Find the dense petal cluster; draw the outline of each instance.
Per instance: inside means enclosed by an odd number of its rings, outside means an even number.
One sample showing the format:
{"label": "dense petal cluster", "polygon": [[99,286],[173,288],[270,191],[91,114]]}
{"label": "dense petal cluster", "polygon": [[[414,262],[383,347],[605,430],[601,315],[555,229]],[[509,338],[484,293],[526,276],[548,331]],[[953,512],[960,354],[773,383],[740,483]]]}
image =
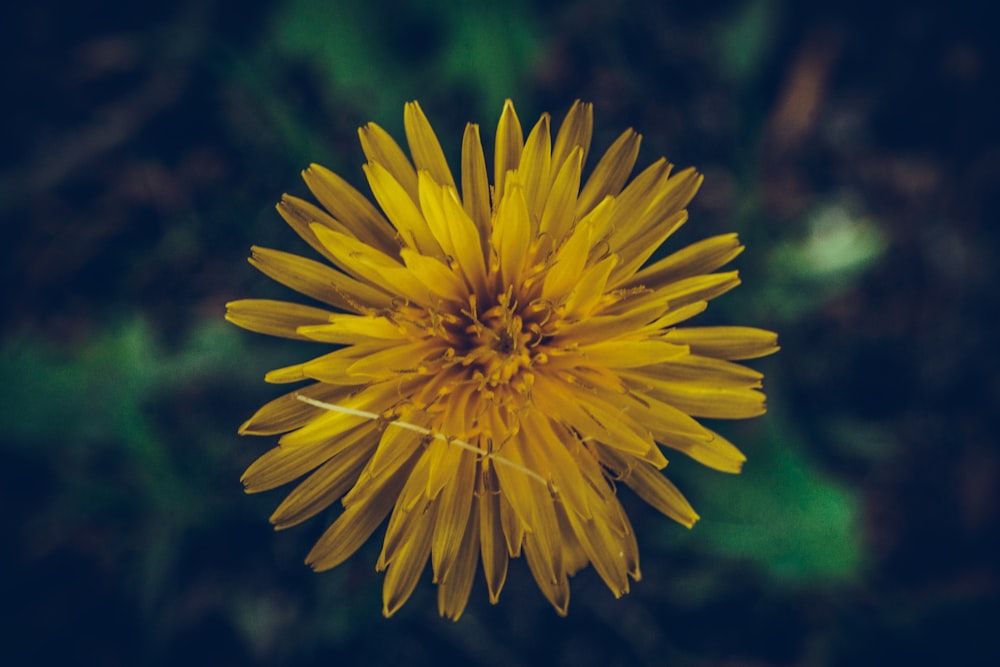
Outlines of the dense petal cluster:
{"label": "dense petal cluster", "polygon": [[314,164],[303,176],[322,208],[287,194],[277,206],[281,215],[328,263],[255,246],[250,262],[269,277],[326,305],[318,307],[273,300],[242,300],[228,304],[228,320],[251,331],[332,345],[323,356],[266,374],[270,383],[307,383],[264,406],[239,429],[243,434],[280,435],[279,445],[253,463],[242,478],[248,492],[260,492],[302,479],[270,518],[278,529],[298,524],[339,501],[342,510],[306,557],[315,570],[331,569],[351,556],[389,517],[377,569],[385,571],[383,612],[390,616],[408,599],[430,559],[441,614],[457,620],[465,607],[479,562],[493,603],[503,589],[509,559],[523,555],[541,591],[561,615],[570,603],[568,577],[591,563],[616,597],[641,575],[635,535],[616,495],[616,484],[625,484],[647,503],[687,527],[699,517],[661,470],[668,463],[661,447],[677,450],[719,471],[738,472],[745,458],[735,446],[694,418],[748,419],[766,411],[759,373],[733,361],[768,355],[777,349],[774,333],[746,327],[677,327],[740,282],[735,271],[716,272],[743,250],[735,234],[716,236],[650,262],[653,252],[687,220],[686,207],[702,181],[693,168],[678,171],[662,158],[631,179],[641,137],[631,130],[622,133],[583,180],[593,124],[591,105],[576,102],[554,135],[544,114],[525,139],[513,106],[508,100],[498,121],[491,182],[477,125],[466,126],[457,181],[425,116],[416,102],[405,105],[405,129],[411,158],[375,123],[360,129],[365,174],[378,207],[334,173]]}

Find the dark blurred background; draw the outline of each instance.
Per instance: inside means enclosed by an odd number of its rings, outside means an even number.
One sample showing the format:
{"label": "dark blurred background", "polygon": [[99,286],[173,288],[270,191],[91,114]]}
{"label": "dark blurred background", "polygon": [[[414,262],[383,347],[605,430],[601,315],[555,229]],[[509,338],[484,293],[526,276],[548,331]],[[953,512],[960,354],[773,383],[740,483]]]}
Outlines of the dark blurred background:
{"label": "dark blurred background", "polygon": [[[988,3],[729,0],[717,3],[519,0],[458,6],[439,0],[222,0],[53,2],[43,0],[0,7],[3,107],[0,128],[0,214],[6,246],[0,356],[0,504],[10,520],[0,547],[3,664],[32,666],[67,658],[84,665],[672,665],[997,665],[1000,612],[997,412],[1000,396],[996,327],[1000,140],[997,38]],[[272,209],[282,192],[306,194],[297,172],[315,160],[362,184],[356,128],[372,119],[402,138],[402,104],[419,98],[455,164],[464,123],[474,119],[491,139],[504,97],[513,97],[526,127],[547,110],[558,120],[576,97],[595,103],[597,152],[629,125],[644,133],[643,165],[662,155],[707,174],[677,244],[737,230],[749,248],[737,261],[745,285],[714,303],[703,322],[758,325],[780,331],[783,351],[755,366],[766,372],[770,414],[753,422],[720,425],[750,456],[743,475],[726,477],[675,457],[669,471],[703,516],[690,532],[622,493],[639,538],[644,578],[616,602],[591,570],[574,578],[569,618],[558,619],[517,560],[499,605],[492,608],[480,581],[459,624],[438,619],[429,575],[396,618],[381,618],[376,540],[335,571],[316,576],[301,562],[325,520],[275,534],[266,520],[285,492],[245,496],[237,479],[274,440],[236,437],[235,426],[281,389],[263,384],[263,372],[315,352],[307,346],[252,335],[222,323],[223,302],[248,296],[298,298],[255,273],[243,260],[254,243],[309,254]]]}

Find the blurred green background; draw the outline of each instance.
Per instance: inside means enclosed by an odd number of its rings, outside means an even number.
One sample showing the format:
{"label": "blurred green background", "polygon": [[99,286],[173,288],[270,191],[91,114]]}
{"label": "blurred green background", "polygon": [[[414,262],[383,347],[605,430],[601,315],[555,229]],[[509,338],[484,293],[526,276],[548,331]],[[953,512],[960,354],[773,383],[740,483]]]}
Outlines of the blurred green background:
{"label": "blurred green background", "polygon": [[[0,18],[4,102],[0,136],[0,216],[8,249],[0,346],[0,501],[10,521],[0,548],[3,664],[32,666],[67,658],[84,665],[673,665],[1000,665],[1000,596],[997,305],[1000,186],[1000,57],[988,3],[729,0],[714,3],[520,0],[459,5],[437,0],[291,0],[3,3]],[[458,624],[438,619],[429,575],[397,617],[381,618],[375,542],[335,571],[315,576],[301,562],[325,521],[274,534],[266,520],[284,492],[244,496],[238,476],[274,440],[238,438],[235,427],[280,389],[262,383],[264,371],[304,358],[313,348],[249,334],[221,322],[225,301],[246,296],[295,298],[244,263],[251,243],[310,254],[272,209],[282,192],[306,194],[297,172],[315,160],[362,184],[356,128],[372,119],[402,138],[402,104],[419,98],[455,164],[463,125],[473,119],[490,138],[504,98],[513,97],[525,126],[548,110],[558,119],[576,97],[595,103],[597,151],[630,125],[644,134],[643,165],[662,155],[707,174],[676,245],[726,231],[739,231],[749,250],[736,261],[745,285],[716,302],[702,321],[762,326],[780,331],[783,352],[755,365],[767,374],[770,413],[757,421],[721,426],[750,456],[742,476],[722,476],[674,456],[669,472],[703,517],[689,532],[622,492],[640,542],[644,579],[616,602],[591,570],[574,578],[569,618],[558,619],[517,560],[499,605],[491,608],[479,581]]]}

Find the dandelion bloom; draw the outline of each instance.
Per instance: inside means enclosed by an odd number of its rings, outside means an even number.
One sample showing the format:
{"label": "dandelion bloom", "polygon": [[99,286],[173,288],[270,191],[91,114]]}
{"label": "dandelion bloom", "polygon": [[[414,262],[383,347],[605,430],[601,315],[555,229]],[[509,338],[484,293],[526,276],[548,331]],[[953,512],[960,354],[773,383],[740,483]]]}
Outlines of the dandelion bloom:
{"label": "dandelion bloom", "polygon": [[772,354],[777,348],[774,333],[746,327],[677,327],[740,282],[735,271],[715,272],[743,250],[735,234],[715,236],[650,262],[655,249],[687,220],[686,208],[703,179],[693,168],[676,172],[661,158],[630,180],[641,136],[627,129],[582,180],[593,127],[592,105],[574,103],[553,139],[546,113],[525,139],[512,103],[506,102],[496,131],[492,187],[477,125],[466,125],[458,182],[425,115],[415,101],[405,106],[405,131],[412,161],[383,129],[372,123],[359,130],[368,182],[378,207],[334,173],[314,164],[302,176],[323,208],[286,194],[277,207],[280,214],[329,264],[256,246],[249,262],[271,278],[325,305],[321,307],[271,300],[240,300],[228,304],[228,320],[251,331],[333,346],[320,357],[266,374],[269,383],[307,383],[264,406],[240,428],[241,434],[280,436],[279,445],[255,461],[241,478],[248,492],[265,491],[303,478],[270,518],[278,529],[294,526],[340,501],[342,510],[306,557],[316,571],[345,562],[389,517],[377,569],[384,572],[383,613],[390,616],[408,599],[430,558],[440,614],[456,620],[463,612],[480,561],[491,602],[498,601],[510,560],[523,554],[540,590],[561,615],[568,611],[569,577],[591,563],[617,598],[640,576],[636,539],[615,491],[622,483],[665,515],[690,528],[699,516],[663,473],[666,447],[721,471],[738,472],[745,458],[735,446],[694,418],[739,419],[765,412],[760,373],[732,362]]}

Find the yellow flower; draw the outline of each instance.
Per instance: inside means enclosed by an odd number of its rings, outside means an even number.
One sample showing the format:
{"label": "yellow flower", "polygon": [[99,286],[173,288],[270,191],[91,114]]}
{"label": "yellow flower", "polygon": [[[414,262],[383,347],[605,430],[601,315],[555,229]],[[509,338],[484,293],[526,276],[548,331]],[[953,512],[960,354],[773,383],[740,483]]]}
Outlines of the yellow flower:
{"label": "yellow flower", "polygon": [[280,444],[253,463],[241,478],[248,492],[264,491],[304,478],[270,517],[279,530],[298,524],[340,501],[343,509],[306,557],[316,571],[343,563],[389,517],[377,570],[384,571],[383,613],[390,616],[408,599],[430,558],[440,614],[456,620],[463,613],[480,560],[491,602],[498,601],[510,559],[523,555],[541,591],[561,615],[568,610],[570,576],[591,563],[617,598],[641,575],[634,532],[615,493],[618,481],[676,522],[691,527],[699,516],[660,470],[668,464],[661,447],[677,450],[714,469],[738,473],[745,458],[735,446],[694,418],[739,419],[765,413],[760,373],[733,362],[777,351],[775,334],[746,327],[677,327],[740,282],[735,271],[714,273],[743,250],[734,233],[710,238],[649,263],[652,253],[688,219],[685,208],[703,180],[692,168],[674,173],[662,158],[630,180],[641,136],[627,129],[582,180],[593,127],[592,105],[575,103],[553,139],[546,113],[525,139],[513,105],[508,100],[498,122],[491,187],[477,125],[466,125],[458,186],[431,126],[416,101],[405,106],[405,130],[412,162],[384,130],[372,123],[358,131],[367,162],[363,169],[379,208],[338,176],[315,164],[303,173],[305,181],[324,209],[286,194],[276,208],[289,225],[333,266],[272,249],[254,247],[250,262],[264,274],[328,307],[265,300],[241,300],[228,304],[227,319],[251,331],[334,346],[323,356],[266,374],[269,383],[309,383],[265,405],[239,429],[242,434],[281,435]]}

